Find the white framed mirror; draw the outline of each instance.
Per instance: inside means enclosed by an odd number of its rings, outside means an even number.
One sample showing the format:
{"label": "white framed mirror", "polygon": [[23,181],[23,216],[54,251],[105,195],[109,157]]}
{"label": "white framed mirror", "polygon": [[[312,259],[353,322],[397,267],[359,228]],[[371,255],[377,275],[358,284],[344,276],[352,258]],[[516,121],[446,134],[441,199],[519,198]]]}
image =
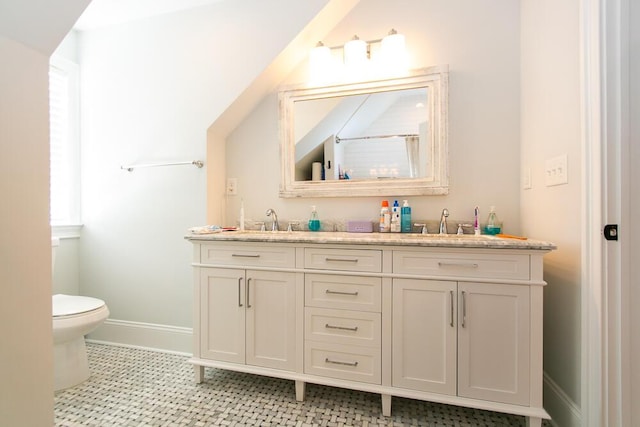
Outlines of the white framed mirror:
{"label": "white framed mirror", "polygon": [[280,197],[333,197],[441,195],[448,193],[448,65],[415,70],[401,78],[320,87],[300,86],[284,88],[279,91],[280,122],[281,176]]}

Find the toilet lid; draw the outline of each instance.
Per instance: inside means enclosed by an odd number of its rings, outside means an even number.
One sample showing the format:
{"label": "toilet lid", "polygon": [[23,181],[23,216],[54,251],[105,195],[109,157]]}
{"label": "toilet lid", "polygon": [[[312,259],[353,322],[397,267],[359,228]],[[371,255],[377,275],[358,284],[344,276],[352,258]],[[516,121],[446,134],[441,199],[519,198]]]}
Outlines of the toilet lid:
{"label": "toilet lid", "polygon": [[104,301],[96,298],[81,296],[75,296],[60,294],[52,295],[52,302],[53,316],[64,316],[83,313],[97,309],[105,305]]}

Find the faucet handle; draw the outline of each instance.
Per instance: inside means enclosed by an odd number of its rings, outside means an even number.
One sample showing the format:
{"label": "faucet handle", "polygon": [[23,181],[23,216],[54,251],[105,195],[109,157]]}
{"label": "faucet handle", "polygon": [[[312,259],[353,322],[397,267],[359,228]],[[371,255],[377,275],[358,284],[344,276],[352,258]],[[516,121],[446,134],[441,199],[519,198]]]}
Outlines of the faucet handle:
{"label": "faucet handle", "polygon": [[414,226],[417,227],[421,227],[421,234],[428,234],[427,226],[426,223],[414,223]]}
{"label": "faucet handle", "polygon": [[287,229],[287,232],[291,232],[294,231],[293,228],[300,225],[300,221],[289,221]]}
{"label": "faucet handle", "polygon": [[256,225],[260,224],[260,230],[261,232],[265,232],[266,231],[265,222],[263,221],[260,221],[256,222]]}

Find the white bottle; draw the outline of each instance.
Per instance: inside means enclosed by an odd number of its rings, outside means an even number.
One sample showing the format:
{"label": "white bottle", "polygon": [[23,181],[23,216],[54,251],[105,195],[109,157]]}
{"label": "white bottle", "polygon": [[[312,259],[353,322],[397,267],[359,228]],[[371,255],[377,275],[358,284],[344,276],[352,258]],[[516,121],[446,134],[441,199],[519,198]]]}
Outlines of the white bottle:
{"label": "white bottle", "polygon": [[392,209],[391,214],[391,218],[390,231],[393,232],[401,232],[401,227],[400,208],[397,200],[395,200]]}
{"label": "white bottle", "polygon": [[244,206],[243,201],[241,198],[240,214],[239,225],[240,231],[244,231],[245,229],[245,221]]}
{"label": "white bottle", "polygon": [[390,230],[391,215],[390,212],[388,202],[387,200],[383,200],[381,209],[380,213],[379,226],[379,232],[389,232]]}

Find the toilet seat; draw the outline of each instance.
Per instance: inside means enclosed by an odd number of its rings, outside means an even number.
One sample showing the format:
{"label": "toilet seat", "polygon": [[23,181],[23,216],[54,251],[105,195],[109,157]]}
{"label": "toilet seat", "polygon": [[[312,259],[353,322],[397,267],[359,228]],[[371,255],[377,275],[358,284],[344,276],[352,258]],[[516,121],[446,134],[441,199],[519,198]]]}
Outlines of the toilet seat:
{"label": "toilet seat", "polygon": [[59,317],[71,316],[89,312],[99,309],[105,306],[105,302],[99,299],[85,296],[76,296],[60,294],[52,295],[52,310],[54,318]]}

